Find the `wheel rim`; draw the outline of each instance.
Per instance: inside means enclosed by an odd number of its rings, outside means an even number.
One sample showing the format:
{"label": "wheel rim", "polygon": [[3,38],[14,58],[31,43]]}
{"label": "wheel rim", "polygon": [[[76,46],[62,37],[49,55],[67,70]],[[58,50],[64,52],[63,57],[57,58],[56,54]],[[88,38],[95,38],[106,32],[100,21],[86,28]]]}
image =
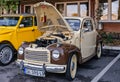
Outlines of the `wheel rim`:
{"label": "wheel rim", "polygon": [[77,60],[76,55],[73,55],[73,56],[71,60],[70,71],[72,79],[73,78],[75,77],[77,68]]}
{"label": "wheel rim", "polygon": [[97,48],[97,57],[100,58],[101,56],[101,44],[99,44]]}
{"label": "wheel rim", "polygon": [[10,62],[11,61],[13,52],[12,51],[10,47],[4,47],[0,52],[0,61],[4,64],[6,64]]}

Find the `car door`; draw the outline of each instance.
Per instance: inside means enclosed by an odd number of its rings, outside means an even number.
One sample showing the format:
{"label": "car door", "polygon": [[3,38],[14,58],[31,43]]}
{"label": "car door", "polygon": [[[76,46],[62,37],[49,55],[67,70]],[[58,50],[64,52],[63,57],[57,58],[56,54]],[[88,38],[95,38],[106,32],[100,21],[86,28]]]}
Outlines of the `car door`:
{"label": "car door", "polygon": [[82,57],[83,59],[87,58],[91,56],[95,53],[96,41],[96,34],[97,36],[96,32],[97,33],[94,26],[93,25],[93,21],[90,19],[84,19],[82,26],[81,39],[81,49]]}
{"label": "car door", "polygon": [[27,16],[29,17],[23,17],[19,26],[17,30],[18,43],[21,44],[21,42],[26,41],[30,42],[28,41],[34,41],[35,38],[34,35],[35,37],[34,32],[35,31],[33,25],[33,17],[31,16]]}

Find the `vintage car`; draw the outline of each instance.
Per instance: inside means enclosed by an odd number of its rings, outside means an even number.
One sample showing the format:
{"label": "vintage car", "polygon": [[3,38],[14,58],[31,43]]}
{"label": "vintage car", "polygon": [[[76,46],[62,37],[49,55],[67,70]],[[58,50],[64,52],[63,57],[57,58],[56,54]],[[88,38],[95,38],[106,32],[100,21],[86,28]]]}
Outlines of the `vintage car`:
{"label": "vintage car", "polygon": [[10,63],[15,57],[16,55],[17,57],[17,51],[23,41],[29,41],[27,42],[34,41],[39,35],[40,37],[41,33],[38,29],[37,27],[37,23],[35,15],[29,14],[10,14],[8,15],[4,15],[0,16],[0,64],[2,65],[6,65]]}
{"label": "vintage car", "polygon": [[72,80],[75,78],[77,70],[77,65],[80,64],[81,64],[88,60],[94,56],[100,58],[102,50],[102,44],[101,39],[97,31],[96,30],[95,24],[92,18],[88,17],[63,17],[57,10],[54,6],[46,2],[41,2],[34,5],[36,13],[38,26],[39,29],[45,33],[40,37],[39,37],[33,42],[23,42],[18,50],[18,58],[16,62],[20,67],[20,68],[25,74],[42,77],[45,77],[47,72],[58,73],[65,73],[67,78],[70,80]]}

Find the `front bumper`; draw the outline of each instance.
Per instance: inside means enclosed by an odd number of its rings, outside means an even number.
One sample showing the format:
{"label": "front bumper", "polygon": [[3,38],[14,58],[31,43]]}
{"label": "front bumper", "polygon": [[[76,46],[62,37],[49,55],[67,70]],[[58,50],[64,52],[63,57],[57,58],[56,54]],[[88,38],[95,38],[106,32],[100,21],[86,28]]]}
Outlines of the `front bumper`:
{"label": "front bumper", "polygon": [[24,69],[25,67],[33,69],[33,68],[36,69],[42,69],[46,72],[59,73],[65,73],[66,71],[66,65],[62,65],[50,64],[41,64],[39,65],[26,63],[24,60],[17,60],[16,63],[20,68],[21,69],[25,70]]}

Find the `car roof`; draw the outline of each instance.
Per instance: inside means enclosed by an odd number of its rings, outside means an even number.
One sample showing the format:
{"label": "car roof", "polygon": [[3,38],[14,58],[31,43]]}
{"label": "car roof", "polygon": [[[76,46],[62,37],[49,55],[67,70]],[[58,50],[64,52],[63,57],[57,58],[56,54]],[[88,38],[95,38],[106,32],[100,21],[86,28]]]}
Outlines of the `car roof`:
{"label": "car roof", "polygon": [[35,14],[28,14],[24,13],[26,14],[4,14],[0,16],[35,16]]}

